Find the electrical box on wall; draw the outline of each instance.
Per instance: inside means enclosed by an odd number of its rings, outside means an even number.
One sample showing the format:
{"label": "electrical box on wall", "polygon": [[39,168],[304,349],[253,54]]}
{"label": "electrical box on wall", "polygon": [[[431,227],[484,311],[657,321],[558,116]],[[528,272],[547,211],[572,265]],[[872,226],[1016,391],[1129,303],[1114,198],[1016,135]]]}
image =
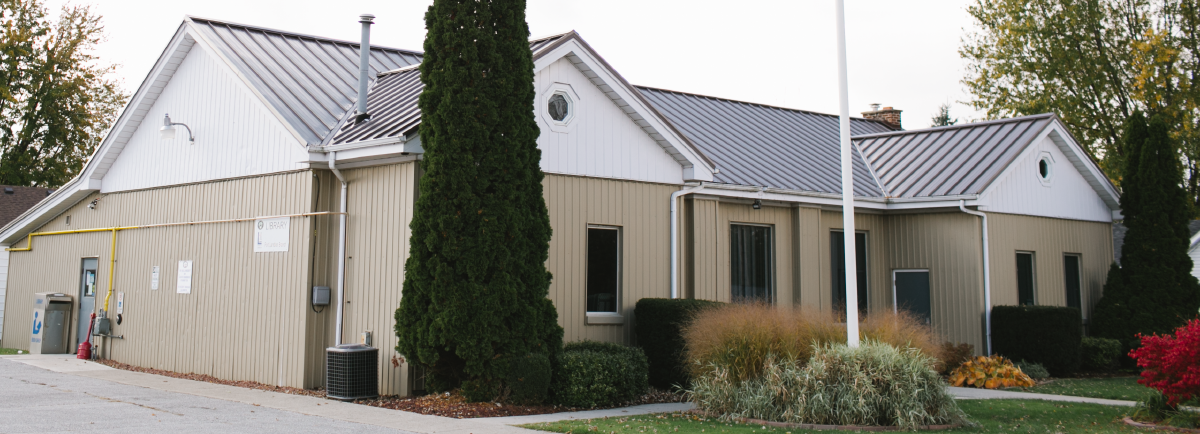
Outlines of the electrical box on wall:
{"label": "electrical box on wall", "polygon": [[312,290],[312,306],[328,306],[330,303],[330,287],[324,286],[314,286]]}
{"label": "electrical box on wall", "polygon": [[372,331],[365,331],[360,334],[359,344],[361,344],[369,347],[373,347],[372,336]]}

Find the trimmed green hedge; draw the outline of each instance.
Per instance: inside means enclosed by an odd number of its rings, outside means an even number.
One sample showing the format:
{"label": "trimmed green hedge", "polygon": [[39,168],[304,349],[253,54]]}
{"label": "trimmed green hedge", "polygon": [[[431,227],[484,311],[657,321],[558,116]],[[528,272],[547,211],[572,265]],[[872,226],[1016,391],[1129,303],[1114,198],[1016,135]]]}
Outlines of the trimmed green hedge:
{"label": "trimmed green hedge", "polygon": [[649,383],[659,389],[668,390],[675,386],[688,387],[689,377],[686,362],[683,357],[684,343],[681,331],[697,311],[721,305],[722,303],[704,300],[644,298],[638,301],[635,308],[635,331],[639,346],[644,350],[649,362]]}
{"label": "trimmed green hedge", "polygon": [[645,393],[648,387],[647,380],[648,363],[645,355],[641,349],[615,344],[589,341],[566,344],[562,353],[558,370],[555,374],[554,393],[556,402],[565,406],[587,408],[615,406],[632,400]]}
{"label": "trimmed green hedge", "polygon": [[1084,337],[1082,340],[1081,350],[1082,368],[1089,371],[1108,371],[1115,370],[1119,365],[1119,361],[1123,353],[1123,348],[1120,340],[1094,337]]}
{"label": "trimmed green hedge", "polygon": [[1081,363],[1082,318],[1079,310],[1075,308],[1050,306],[995,306],[992,312],[992,339],[994,352],[1013,360],[1022,360],[1041,364],[1055,377],[1069,376],[1077,371]]}

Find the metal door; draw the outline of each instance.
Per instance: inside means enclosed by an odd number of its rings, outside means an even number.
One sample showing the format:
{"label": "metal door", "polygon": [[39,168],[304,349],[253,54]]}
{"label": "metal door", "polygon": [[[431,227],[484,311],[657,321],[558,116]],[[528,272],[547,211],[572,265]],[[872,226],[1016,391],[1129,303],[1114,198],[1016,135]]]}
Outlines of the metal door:
{"label": "metal door", "polygon": [[79,294],[80,306],[78,313],[78,323],[77,339],[75,343],[75,348],[86,339],[90,321],[90,316],[94,311],[95,301],[95,297],[97,289],[97,258],[84,258],[82,262]]}
{"label": "metal door", "polygon": [[918,319],[926,324],[931,324],[931,302],[928,270],[897,270],[893,272],[895,305],[897,310],[906,310]]}

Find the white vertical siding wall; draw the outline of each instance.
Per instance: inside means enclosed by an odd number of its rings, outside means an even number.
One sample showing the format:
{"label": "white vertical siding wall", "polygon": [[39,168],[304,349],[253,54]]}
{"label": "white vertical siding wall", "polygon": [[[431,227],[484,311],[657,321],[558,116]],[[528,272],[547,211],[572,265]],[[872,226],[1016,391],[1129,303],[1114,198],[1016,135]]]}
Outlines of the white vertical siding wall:
{"label": "white vertical siding wall", "polygon": [[[1193,262],[1192,275],[1200,279],[1200,245],[1193,245],[1189,250],[1189,255],[1192,259]],[[3,306],[3,290],[0,288],[0,306]],[[0,285],[2,285],[3,281],[0,281]],[[2,322],[0,322],[0,327],[2,327]],[[2,320],[1,316],[0,320]]]}
{"label": "white vertical siding wall", "polygon": [[[103,180],[102,192],[121,191],[263,174],[300,169],[299,161],[308,159],[306,150],[284,126],[242,82],[222,63],[199,44],[191,49]],[[189,144],[185,127],[176,127],[175,140],[161,140],[158,135],[165,113],[169,113],[173,122],[186,123],[197,138],[194,144]]]}
{"label": "white vertical siding wall", "polygon": [[[1044,136],[1019,155],[1009,168],[1002,172],[996,182],[984,192],[982,199],[985,211],[1101,222],[1112,222],[1111,211],[1095,191],[1050,138]],[[1052,179],[1048,186],[1039,180],[1038,162],[1043,154],[1049,154],[1054,161]]]}
{"label": "white vertical siding wall", "polygon": [[[5,305],[7,286],[8,262],[9,252],[3,249],[9,246],[0,246],[0,337],[3,337],[3,332]],[[0,347],[3,347],[4,342],[0,339]]]}
{"label": "white vertical siding wall", "polygon": [[[678,184],[682,184],[682,167],[654,140],[571,63],[564,58],[557,61],[538,72],[535,79],[535,88],[538,93],[535,108],[541,134],[538,139],[538,145],[542,152],[541,168],[548,173]],[[547,99],[556,91],[556,84],[569,86],[579,98],[575,103],[575,118],[567,125],[566,132],[555,132],[547,122],[548,116],[543,116]]]}

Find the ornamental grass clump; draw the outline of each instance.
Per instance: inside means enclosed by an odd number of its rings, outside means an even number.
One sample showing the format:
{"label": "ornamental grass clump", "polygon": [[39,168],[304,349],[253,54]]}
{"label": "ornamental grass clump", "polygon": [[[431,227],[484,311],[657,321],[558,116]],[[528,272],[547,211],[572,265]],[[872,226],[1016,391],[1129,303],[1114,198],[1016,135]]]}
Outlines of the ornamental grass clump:
{"label": "ornamental grass clump", "polygon": [[898,348],[885,342],[865,341],[859,348],[850,348],[843,344],[812,346],[809,359],[801,360],[767,354],[757,375],[747,379],[736,379],[733,367],[713,362],[706,364],[704,373],[695,377],[687,397],[701,409],[724,419],[749,418],[792,423],[872,426],[893,426],[914,430],[921,426],[965,423],[966,419],[933,367],[936,361],[914,348]]}
{"label": "ornamental grass clump", "polygon": [[[759,376],[769,355],[780,361],[805,363],[812,357],[815,348],[834,343],[847,342],[844,320],[833,312],[808,308],[786,309],[764,304],[730,304],[698,312],[690,324],[684,328],[685,353],[694,375],[708,374],[710,364],[726,369],[735,381],[743,381]],[[932,330],[906,313],[881,312],[868,315],[860,322],[860,335],[862,339],[886,343],[899,348],[913,349],[928,357],[936,370],[941,364],[941,341]]]}

